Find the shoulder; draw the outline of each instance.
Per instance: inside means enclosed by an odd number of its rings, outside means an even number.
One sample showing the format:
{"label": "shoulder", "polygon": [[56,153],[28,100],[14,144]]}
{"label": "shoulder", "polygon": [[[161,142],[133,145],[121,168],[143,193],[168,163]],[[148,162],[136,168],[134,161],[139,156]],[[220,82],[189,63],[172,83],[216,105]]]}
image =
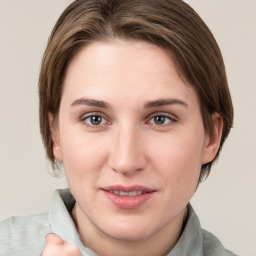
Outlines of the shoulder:
{"label": "shoulder", "polygon": [[[188,247],[188,246],[185,245],[189,244],[189,247],[186,251],[186,255],[192,255],[215,256],[237,256],[225,248],[217,237],[211,233],[201,228],[201,225],[197,215],[192,206],[189,203],[188,208],[188,217],[186,225],[184,231],[184,236],[183,247]],[[193,253],[191,254],[191,250]]]}
{"label": "shoulder", "polygon": [[44,247],[45,241],[45,235],[51,232],[51,228],[48,219],[48,213],[42,213],[42,214],[20,217],[11,217],[1,222],[0,223],[0,255],[3,256],[14,255],[12,256],[24,255],[40,255]]}
{"label": "shoulder", "polygon": [[224,256],[236,256],[235,254],[228,250],[224,248],[224,247],[220,241],[216,236],[209,232],[203,229],[202,228],[203,242],[203,248],[204,254],[202,255],[213,256],[217,256],[215,255]]}

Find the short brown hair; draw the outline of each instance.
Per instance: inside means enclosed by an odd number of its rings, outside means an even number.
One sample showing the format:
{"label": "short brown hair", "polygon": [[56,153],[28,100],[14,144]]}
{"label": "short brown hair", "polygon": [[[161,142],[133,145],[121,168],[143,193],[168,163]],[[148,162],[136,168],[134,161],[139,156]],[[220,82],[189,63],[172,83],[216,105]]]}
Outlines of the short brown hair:
{"label": "short brown hair", "polygon": [[216,112],[222,116],[224,125],[219,151],[213,161],[202,166],[200,180],[209,174],[212,163],[216,160],[233,123],[233,108],[227,81],[224,64],[220,50],[212,34],[206,25],[194,10],[182,0],[77,0],[67,7],[58,20],[51,34],[43,57],[39,81],[40,113],[40,128],[47,155],[55,168],[56,164],[53,152],[53,146],[48,119],[48,112],[52,113],[55,119],[58,115],[66,69],[74,55],[84,46],[96,41],[108,42],[114,39],[134,40],[150,42],[166,50],[171,52],[181,76],[196,92],[199,100],[205,131],[210,134],[212,130],[212,114]]}

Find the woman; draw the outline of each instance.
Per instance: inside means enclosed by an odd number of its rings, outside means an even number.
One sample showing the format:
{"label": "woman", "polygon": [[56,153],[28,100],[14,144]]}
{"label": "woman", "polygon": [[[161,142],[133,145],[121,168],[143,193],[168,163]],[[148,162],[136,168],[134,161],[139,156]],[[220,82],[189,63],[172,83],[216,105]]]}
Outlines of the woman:
{"label": "woman", "polygon": [[223,247],[215,236],[201,228],[197,217],[189,202],[199,184],[209,173],[232,126],[233,110],[221,53],[213,36],[199,16],[186,4],[179,0],[118,0],[77,0],[66,9],[55,25],[44,54],[39,81],[40,111],[40,127],[47,154],[54,168],[63,165],[69,189],[55,192],[49,213],[29,217],[8,219],[1,224],[1,238],[0,255],[131,255],[235,255]]}

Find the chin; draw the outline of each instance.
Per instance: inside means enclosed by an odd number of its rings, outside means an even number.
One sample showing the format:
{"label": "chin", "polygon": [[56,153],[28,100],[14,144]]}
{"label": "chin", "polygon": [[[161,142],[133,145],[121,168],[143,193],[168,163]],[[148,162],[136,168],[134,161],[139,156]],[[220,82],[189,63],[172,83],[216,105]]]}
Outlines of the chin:
{"label": "chin", "polygon": [[148,224],[142,225],[137,222],[134,221],[132,224],[128,222],[118,223],[109,223],[110,225],[104,227],[104,229],[108,232],[104,232],[104,230],[102,230],[106,235],[116,240],[118,240],[130,242],[135,242],[141,240],[143,240],[148,238],[155,233],[154,229]]}
{"label": "chin", "polygon": [[118,230],[114,232],[112,230],[111,234],[107,234],[111,237],[116,240],[119,240],[125,242],[137,242],[143,240],[145,240],[150,237],[151,233],[152,232],[135,230],[132,231],[128,230]]}

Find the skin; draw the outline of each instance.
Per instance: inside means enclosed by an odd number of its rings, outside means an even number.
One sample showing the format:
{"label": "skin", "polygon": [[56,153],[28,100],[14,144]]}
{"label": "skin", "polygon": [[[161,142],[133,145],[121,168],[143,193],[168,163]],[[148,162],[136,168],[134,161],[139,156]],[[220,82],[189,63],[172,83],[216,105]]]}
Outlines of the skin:
{"label": "skin", "polygon": [[64,256],[81,256],[81,254],[76,246],[63,240],[63,239],[58,236],[54,234],[48,234],[46,237],[46,245],[41,255],[44,256],[55,256],[59,255]]}
{"label": "skin", "polygon": [[[90,248],[100,255],[122,256],[131,255],[166,255],[174,246],[179,238],[186,213],[186,207],[197,187],[201,165],[212,161],[218,149],[223,125],[222,118],[217,114],[213,114],[214,131],[211,136],[205,133],[197,97],[193,89],[184,82],[179,75],[171,56],[157,46],[142,42],[115,41],[110,43],[96,42],[85,47],[73,58],[67,70],[58,118],[55,122],[53,117],[49,112],[49,121],[52,128],[53,150],[55,157],[63,163],[69,187],[76,200],[72,215],[84,245]],[[105,196],[101,188],[117,184],[125,186],[142,185],[154,190],[154,195],[137,209],[123,209],[114,205]],[[90,116],[96,116],[97,124],[93,123]]]}

